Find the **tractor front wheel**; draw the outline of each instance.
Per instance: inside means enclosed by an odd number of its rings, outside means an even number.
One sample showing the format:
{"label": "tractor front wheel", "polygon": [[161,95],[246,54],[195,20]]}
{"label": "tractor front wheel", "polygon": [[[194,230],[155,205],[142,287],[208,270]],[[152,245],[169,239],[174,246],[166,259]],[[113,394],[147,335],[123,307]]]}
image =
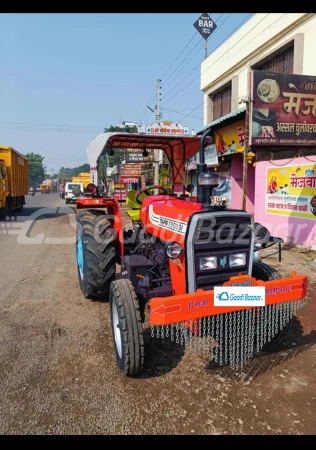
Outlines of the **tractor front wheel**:
{"label": "tractor front wheel", "polygon": [[132,376],[140,374],[143,370],[145,353],[144,348],[144,342],[142,321],[138,301],[131,281],[126,279],[111,282],[110,293],[111,324],[117,364],[126,376]]}
{"label": "tractor front wheel", "polygon": [[79,214],[77,221],[77,246],[76,250],[79,284],[84,297],[96,300],[108,300],[110,285],[115,278],[116,270],[116,247],[115,234],[110,221],[106,217],[102,211],[84,211]]}
{"label": "tractor front wheel", "polygon": [[[278,272],[272,267],[262,262],[258,262],[253,264],[252,272],[252,276],[258,280],[265,281],[276,280],[281,278]],[[267,350],[283,341],[285,337],[289,330],[291,323],[291,319],[272,339],[271,337],[271,341],[263,346],[263,351]]]}

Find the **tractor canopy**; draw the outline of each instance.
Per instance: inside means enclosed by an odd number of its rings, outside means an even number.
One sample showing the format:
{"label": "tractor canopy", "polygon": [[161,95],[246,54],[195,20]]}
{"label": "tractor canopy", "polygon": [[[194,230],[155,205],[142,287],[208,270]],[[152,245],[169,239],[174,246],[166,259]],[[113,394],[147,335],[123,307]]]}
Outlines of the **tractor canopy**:
{"label": "tractor canopy", "polygon": [[163,150],[171,166],[172,181],[173,189],[179,188],[183,189],[184,181],[185,163],[199,151],[201,136],[190,136],[155,134],[118,132],[102,133],[92,140],[87,148],[87,152],[89,160],[92,179],[95,184],[97,184],[97,170],[99,159],[108,149],[125,149],[129,148],[134,149],[152,149]]}

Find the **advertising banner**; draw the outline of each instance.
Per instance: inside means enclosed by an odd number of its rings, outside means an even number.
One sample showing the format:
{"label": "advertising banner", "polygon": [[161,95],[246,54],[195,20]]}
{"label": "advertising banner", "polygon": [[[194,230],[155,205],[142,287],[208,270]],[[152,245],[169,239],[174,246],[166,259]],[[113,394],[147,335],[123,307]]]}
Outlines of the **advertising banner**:
{"label": "advertising banner", "polygon": [[218,155],[223,155],[227,154],[239,153],[244,151],[245,132],[245,120],[241,120],[225,127],[215,130],[214,132],[216,148]]}
{"label": "advertising banner", "polygon": [[253,90],[252,94],[251,133],[251,145],[271,146],[312,145],[316,144],[316,76],[297,75],[293,74],[270,73],[259,71],[254,71],[252,81]]}
{"label": "advertising banner", "polygon": [[146,151],[150,154],[146,157],[143,156],[143,150],[141,149],[126,149],[125,152],[125,159],[127,164],[136,163],[149,163],[154,161],[154,152],[151,148]]}
{"label": "advertising banner", "polygon": [[304,165],[296,165],[281,167],[267,167],[266,186],[266,191],[265,212],[268,214],[288,216],[316,220],[316,164],[311,163]]}

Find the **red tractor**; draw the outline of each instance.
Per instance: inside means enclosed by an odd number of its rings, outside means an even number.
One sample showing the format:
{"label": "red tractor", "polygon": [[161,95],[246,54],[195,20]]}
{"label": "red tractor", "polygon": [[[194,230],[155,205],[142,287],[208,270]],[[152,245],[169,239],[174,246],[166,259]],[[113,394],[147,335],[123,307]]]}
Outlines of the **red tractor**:
{"label": "red tractor", "polygon": [[[140,191],[127,194],[133,208],[128,212],[133,222],[133,229],[124,229],[117,200],[98,193],[97,183],[88,185],[88,196],[77,200],[77,262],[80,287],[85,298],[110,300],[112,331],[118,367],[128,376],[138,375],[143,370],[145,355],[143,328],[148,310],[152,336],[167,337],[176,342],[193,348],[221,365],[229,364],[234,368],[242,367],[253,355],[283,339],[296,310],[304,306],[307,288],[307,277],[293,272],[291,277],[282,280],[274,268],[256,261],[253,254],[268,243],[269,233],[263,226],[254,223],[253,215],[241,210],[227,210],[223,204],[213,202],[212,189],[218,185],[216,174],[207,172],[204,155],[208,132],[201,136],[190,136],[120,133],[104,133],[92,146],[98,166],[100,156],[119,148],[151,149],[163,149],[171,165],[174,191],[182,190],[182,195],[170,194],[161,186],[148,186]],[[214,295],[214,290],[223,289],[245,289],[250,293],[261,287],[264,303],[260,306],[249,303],[245,306],[238,305],[238,301],[231,306],[225,306],[226,298]],[[200,156],[197,201],[191,201],[183,186],[185,162],[199,151]],[[117,274],[117,264],[121,270]]]}

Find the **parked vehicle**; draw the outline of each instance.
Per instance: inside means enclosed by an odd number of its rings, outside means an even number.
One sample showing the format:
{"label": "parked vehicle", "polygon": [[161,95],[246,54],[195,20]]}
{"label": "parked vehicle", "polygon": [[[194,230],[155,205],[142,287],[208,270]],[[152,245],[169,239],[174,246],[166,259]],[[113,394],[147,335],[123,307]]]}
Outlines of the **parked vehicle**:
{"label": "parked vehicle", "polygon": [[22,212],[24,204],[26,203],[25,198],[28,194],[28,161],[26,157],[9,146],[0,146],[0,220],[2,220],[12,211]]}
{"label": "parked vehicle", "polygon": [[82,183],[79,183],[67,182],[65,188],[65,200],[66,204],[71,203],[76,203],[79,197],[84,194],[84,188]]}
{"label": "parked vehicle", "polygon": [[72,177],[72,182],[75,183],[82,183],[84,190],[84,194],[86,191],[87,187],[90,182],[91,184],[91,175],[88,171],[87,173],[79,173],[78,176]]}
{"label": "parked vehicle", "polygon": [[[192,185],[186,187],[180,196],[169,194],[163,186],[151,185],[128,194],[131,209],[129,214],[133,222],[133,228],[123,228],[118,200],[100,194],[96,185],[88,185],[89,196],[77,198],[77,264],[79,285],[85,298],[109,300],[110,306],[112,333],[117,364],[126,376],[140,374],[144,366],[145,348],[143,325],[148,313],[152,337],[169,338],[178,344],[190,347],[220,365],[228,365],[239,370],[255,354],[283,340],[297,310],[306,305],[307,277],[292,272],[292,276],[282,279],[274,268],[259,261],[254,262],[254,255],[268,240],[266,229],[254,221],[253,215],[241,210],[228,210],[223,201],[212,195],[212,189],[219,186],[218,174],[207,172],[204,153],[209,130],[202,136],[161,136],[157,134],[103,133],[99,156],[95,154],[96,146],[93,142],[94,155],[98,161],[105,152],[121,148],[159,148],[164,150],[171,164],[173,183],[180,185],[184,177],[184,163],[199,151],[197,202],[183,192],[192,192]],[[242,307],[236,290],[238,286],[249,300],[261,300],[259,306],[253,302]],[[229,288],[234,290],[234,306],[227,306]],[[115,270],[118,263],[121,267],[120,274]],[[220,294],[213,293],[220,287]]]}

